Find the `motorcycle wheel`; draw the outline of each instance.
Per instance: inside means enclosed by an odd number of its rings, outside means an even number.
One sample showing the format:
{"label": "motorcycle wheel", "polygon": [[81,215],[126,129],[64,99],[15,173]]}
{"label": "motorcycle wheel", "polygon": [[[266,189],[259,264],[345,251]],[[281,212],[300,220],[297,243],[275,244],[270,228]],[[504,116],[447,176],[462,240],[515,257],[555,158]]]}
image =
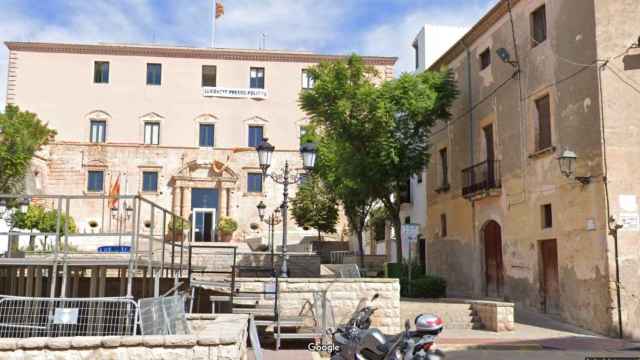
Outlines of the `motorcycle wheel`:
{"label": "motorcycle wheel", "polygon": [[432,353],[429,353],[427,359],[428,360],[442,360],[445,358],[445,354],[440,350],[436,350]]}

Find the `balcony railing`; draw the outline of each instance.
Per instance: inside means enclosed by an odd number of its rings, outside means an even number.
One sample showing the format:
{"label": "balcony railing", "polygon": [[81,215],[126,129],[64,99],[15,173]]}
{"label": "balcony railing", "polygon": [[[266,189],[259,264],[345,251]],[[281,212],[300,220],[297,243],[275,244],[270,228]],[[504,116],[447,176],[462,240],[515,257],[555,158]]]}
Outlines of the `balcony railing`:
{"label": "balcony railing", "polygon": [[469,196],[481,191],[485,191],[493,189],[497,189],[501,188],[500,164],[498,160],[487,160],[462,170],[463,180],[463,188],[462,190],[463,196]]}

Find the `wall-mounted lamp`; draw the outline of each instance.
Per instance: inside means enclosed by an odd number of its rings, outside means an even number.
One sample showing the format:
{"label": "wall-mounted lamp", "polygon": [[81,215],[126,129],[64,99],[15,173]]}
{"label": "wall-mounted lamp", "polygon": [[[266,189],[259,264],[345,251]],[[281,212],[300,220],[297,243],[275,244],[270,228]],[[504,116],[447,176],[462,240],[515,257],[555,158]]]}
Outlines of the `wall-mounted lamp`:
{"label": "wall-mounted lamp", "polygon": [[591,177],[589,176],[586,177],[582,176],[575,176],[575,170],[576,166],[577,156],[575,152],[570,150],[565,150],[562,154],[558,159],[561,173],[568,178],[573,178],[577,181],[584,185],[591,183]]}
{"label": "wall-mounted lamp", "polygon": [[511,57],[509,51],[504,48],[498,48],[496,51],[497,56],[505,63],[510,64],[512,67],[517,68],[519,64],[517,63],[519,62],[511,60]]}

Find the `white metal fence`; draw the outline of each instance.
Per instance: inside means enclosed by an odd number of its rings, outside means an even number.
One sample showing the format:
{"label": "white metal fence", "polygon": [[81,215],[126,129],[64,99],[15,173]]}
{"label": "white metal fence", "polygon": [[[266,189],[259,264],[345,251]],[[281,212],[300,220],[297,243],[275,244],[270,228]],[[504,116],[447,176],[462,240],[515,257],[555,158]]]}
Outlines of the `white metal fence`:
{"label": "white metal fence", "polygon": [[135,335],[137,326],[138,312],[138,306],[133,300],[125,298],[44,298],[22,297],[1,297],[0,302],[0,338],[87,336],[112,336]]}

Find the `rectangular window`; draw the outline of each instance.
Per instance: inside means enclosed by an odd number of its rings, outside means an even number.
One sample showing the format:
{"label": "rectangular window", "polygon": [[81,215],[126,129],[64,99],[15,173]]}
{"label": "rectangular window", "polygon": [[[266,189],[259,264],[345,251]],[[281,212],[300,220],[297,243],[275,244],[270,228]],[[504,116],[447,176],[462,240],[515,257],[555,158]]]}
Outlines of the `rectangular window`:
{"label": "rectangular window", "polygon": [[447,230],[447,219],[446,214],[442,214],[440,215],[441,225],[441,237],[445,237],[448,235]]}
{"label": "rectangular window", "polygon": [[158,172],[152,171],[144,171],[143,174],[142,178],[143,176],[142,191],[145,192],[157,192],[158,188]]}
{"label": "rectangular window", "polygon": [[108,83],[109,81],[109,62],[99,61],[95,61],[94,64],[94,83]]}
{"label": "rectangular window", "polygon": [[543,5],[531,13],[531,28],[532,48],[543,42],[547,39],[547,32],[546,9],[544,5]]}
{"label": "rectangular window", "polygon": [[415,69],[418,70],[419,68],[419,50],[418,43],[416,42],[414,42],[412,46],[414,50],[415,65]]}
{"label": "rectangular window", "polygon": [[551,124],[551,119],[550,100],[549,95],[547,95],[535,101],[535,104],[537,112],[537,122],[536,143],[536,151],[543,150],[552,147]]}
{"label": "rectangular window", "polygon": [[160,123],[156,122],[145,122],[144,135],[144,144],[153,145],[158,145],[159,143],[159,139]]}
{"label": "rectangular window", "polygon": [[265,72],[264,68],[258,67],[251,67],[250,70],[250,88],[255,89],[264,89],[265,85]]}
{"label": "rectangular window", "polygon": [[247,192],[252,193],[261,193],[262,191],[262,174],[260,173],[248,173],[247,178]]}
{"label": "rectangular window", "polygon": [[148,63],[147,66],[147,85],[161,85],[161,76],[162,68],[161,64],[153,63]]}
{"label": "rectangular window", "polygon": [[400,202],[403,203],[411,203],[411,179],[408,179],[406,183],[404,188],[400,193]]}
{"label": "rectangular window", "polygon": [[310,89],[314,87],[314,82],[315,82],[313,78],[308,72],[308,70],[304,69],[302,71],[302,89]]}
{"label": "rectangular window", "polygon": [[480,69],[482,70],[490,66],[491,64],[491,55],[490,48],[488,48],[482,52],[479,57],[480,59]]}
{"label": "rectangular window", "polygon": [[447,148],[444,148],[439,151],[441,167],[441,188],[444,189],[449,187],[448,172],[448,159]]}
{"label": "rectangular window", "polygon": [[542,228],[545,229],[552,228],[553,225],[552,208],[551,204],[546,204],[541,206],[542,214]]}
{"label": "rectangular window", "polygon": [[215,65],[203,65],[202,68],[202,87],[216,87],[216,85],[217,69]]}
{"label": "rectangular window", "polygon": [[249,126],[249,131],[248,146],[251,147],[257,147],[261,142],[262,144],[263,136],[263,127],[261,126]]}
{"label": "rectangular window", "polygon": [[88,176],[87,191],[90,192],[102,192],[104,189],[104,171],[88,171]]}
{"label": "rectangular window", "polygon": [[90,125],[90,143],[105,143],[106,135],[106,121],[95,120],[91,120]]}
{"label": "rectangular window", "polygon": [[200,124],[199,131],[199,147],[214,147],[214,143],[215,125],[213,124]]}

